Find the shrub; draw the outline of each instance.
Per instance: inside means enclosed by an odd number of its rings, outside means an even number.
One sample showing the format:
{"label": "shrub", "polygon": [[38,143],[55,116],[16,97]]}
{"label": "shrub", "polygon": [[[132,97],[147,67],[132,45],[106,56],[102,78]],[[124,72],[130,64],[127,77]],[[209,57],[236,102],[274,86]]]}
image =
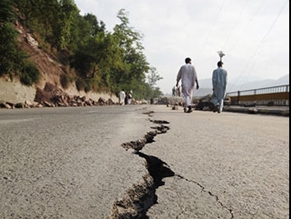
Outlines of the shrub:
{"label": "shrub", "polygon": [[60,81],[60,82],[63,88],[66,89],[70,86],[68,85],[74,81],[74,78],[71,76],[67,74],[63,74],[62,76],[61,74]]}
{"label": "shrub", "polygon": [[85,84],[84,91],[87,93],[92,90],[92,86],[90,82],[90,81],[86,83]]}
{"label": "shrub", "polygon": [[85,83],[81,78],[78,78],[76,81],[76,87],[78,91],[84,90],[86,84]]}
{"label": "shrub", "polygon": [[86,92],[86,93],[92,90],[92,81],[90,79],[86,79],[78,78],[76,81],[76,86],[78,91],[81,91],[82,90]]}
{"label": "shrub", "polygon": [[19,77],[22,84],[30,86],[35,83],[38,83],[40,78],[40,73],[38,69],[35,64],[27,60],[23,63],[24,65],[21,72],[20,73]]}

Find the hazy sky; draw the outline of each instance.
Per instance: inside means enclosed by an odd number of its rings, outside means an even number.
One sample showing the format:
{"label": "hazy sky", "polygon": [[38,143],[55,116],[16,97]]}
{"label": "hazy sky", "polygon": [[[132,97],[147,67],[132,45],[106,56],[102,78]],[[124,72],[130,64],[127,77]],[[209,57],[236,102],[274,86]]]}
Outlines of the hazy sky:
{"label": "hazy sky", "polygon": [[228,72],[229,80],[237,84],[245,75],[252,79],[277,79],[289,73],[289,0],[177,0],[74,0],[81,14],[92,13],[97,17],[98,21],[102,20],[106,25],[106,30],[112,33],[114,25],[120,23],[117,14],[120,9],[124,9],[128,12],[129,26],[144,35],[142,43],[145,48],[144,53],[151,67],[156,67],[158,74],[164,78],[157,83],[163,93],[171,93],[171,88],[175,85],[176,75],[185,58],[190,57],[200,79],[211,78],[213,69],[217,68],[216,64],[219,59],[218,50],[226,54],[223,58],[224,67]]}

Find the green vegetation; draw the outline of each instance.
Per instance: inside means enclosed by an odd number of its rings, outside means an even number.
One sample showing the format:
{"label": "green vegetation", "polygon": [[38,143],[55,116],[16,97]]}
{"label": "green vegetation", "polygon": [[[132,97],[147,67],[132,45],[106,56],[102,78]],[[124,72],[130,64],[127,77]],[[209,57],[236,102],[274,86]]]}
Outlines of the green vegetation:
{"label": "green vegetation", "polygon": [[23,68],[22,66],[21,71],[19,75],[20,81],[23,84],[29,86],[33,85],[35,83],[39,82],[40,77],[40,73],[38,69],[35,65],[35,64],[29,61],[30,60],[25,60],[24,64],[23,62]]}
{"label": "green vegetation", "polygon": [[127,12],[122,8],[117,15],[121,23],[116,24],[112,33],[106,30],[106,26],[104,22],[98,20],[96,16],[92,14],[80,15],[79,10],[73,0],[1,0],[0,5],[0,76],[6,75],[19,77],[22,83],[26,85],[31,85],[38,82],[40,75],[35,64],[28,61],[29,57],[26,53],[21,50],[17,40],[17,33],[14,27],[14,21],[17,20],[29,29],[39,43],[39,47],[55,57],[69,70],[60,79],[63,88],[67,88],[70,83],[76,83],[76,87],[80,90],[97,92],[102,91],[108,91],[113,93],[117,93],[122,89],[128,91],[132,90],[135,99],[148,99],[161,96],[162,92],[155,86],[157,81],[162,79],[157,72],[155,68],[150,66],[143,53],[142,38],[142,34],[130,27]]}
{"label": "green vegetation", "polygon": [[70,87],[69,86],[74,80],[73,76],[72,76],[68,74],[63,74],[63,76],[62,74],[60,78],[60,82],[62,86],[62,87],[66,89]]}
{"label": "green vegetation", "polygon": [[[23,51],[21,50],[17,40],[17,36],[18,34],[14,27],[13,23],[16,19],[11,1],[7,0],[2,0],[0,3],[0,55],[1,53],[0,60],[0,76],[8,74],[12,80],[14,76],[22,77],[24,84],[31,85],[31,83],[37,83],[39,76],[39,72],[35,70],[35,68],[27,60],[28,55]],[[32,77],[30,80],[30,74]]]}

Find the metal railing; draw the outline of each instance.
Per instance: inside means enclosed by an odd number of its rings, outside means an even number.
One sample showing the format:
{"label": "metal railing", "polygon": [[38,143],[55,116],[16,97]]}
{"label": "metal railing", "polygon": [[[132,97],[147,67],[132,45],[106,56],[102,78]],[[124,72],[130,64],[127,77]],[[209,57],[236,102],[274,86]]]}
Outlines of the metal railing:
{"label": "metal railing", "polygon": [[235,92],[230,92],[226,94],[231,98],[231,104],[234,105],[266,105],[270,106],[274,105],[279,106],[289,106],[289,93],[290,89],[289,84],[287,85],[283,85],[270,87],[239,91]]}

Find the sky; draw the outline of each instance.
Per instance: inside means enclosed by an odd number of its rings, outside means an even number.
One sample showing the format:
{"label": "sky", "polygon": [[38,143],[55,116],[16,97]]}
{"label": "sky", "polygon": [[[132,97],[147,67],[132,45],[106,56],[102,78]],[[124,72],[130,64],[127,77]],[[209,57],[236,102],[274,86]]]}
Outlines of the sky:
{"label": "sky", "polygon": [[82,15],[89,13],[94,14],[98,20],[105,23],[107,31],[112,32],[115,25],[121,23],[117,16],[119,10],[123,9],[128,13],[129,25],[134,30],[141,33],[143,37],[141,42],[144,47],[144,54],[150,66],[155,67],[157,72],[163,79],[159,80],[156,85],[164,94],[171,93],[172,88],[176,83],[176,76],[186,57],[190,57],[198,75],[198,80],[212,78],[212,72],[217,66],[219,59],[218,51],[222,51],[226,55],[221,58],[228,73],[228,80],[235,84],[239,84],[244,80],[278,79],[283,76],[289,74],[289,0],[283,0],[167,0],[74,0]]}

